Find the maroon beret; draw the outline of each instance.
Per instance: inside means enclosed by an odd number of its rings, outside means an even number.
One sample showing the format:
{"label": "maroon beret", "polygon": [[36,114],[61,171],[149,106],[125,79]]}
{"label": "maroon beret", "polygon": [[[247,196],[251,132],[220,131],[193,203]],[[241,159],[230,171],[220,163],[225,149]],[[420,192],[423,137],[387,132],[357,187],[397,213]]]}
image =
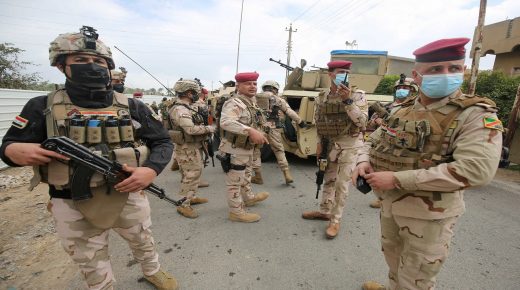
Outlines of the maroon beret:
{"label": "maroon beret", "polygon": [[470,38],[453,38],[449,39],[441,39],[430,43],[420,48],[416,49],[413,53],[416,58],[416,62],[432,62],[447,61],[464,59],[466,50],[465,50],[464,46],[469,42]]}
{"label": "maroon beret", "polygon": [[202,93],[203,94],[208,94],[208,90],[204,88],[203,87],[201,91]]}
{"label": "maroon beret", "polygon": [[237,73],[235,76],[235,80],[238,82],[257,81],[259,74],[256,72],[245,72],[241,73]]}
{"label": "maroon beret", "polygon": [[341,68],[344,69],[350,69],[352,62],[350,61],[341,60],[338,60],[334,61],[330,61],[327,65],[329,69]]}
{"label": "maroon beret", "polygon": [[143,93],[141,92],[134,92],[133,94],[134,98],[136,96],[143,96]]}

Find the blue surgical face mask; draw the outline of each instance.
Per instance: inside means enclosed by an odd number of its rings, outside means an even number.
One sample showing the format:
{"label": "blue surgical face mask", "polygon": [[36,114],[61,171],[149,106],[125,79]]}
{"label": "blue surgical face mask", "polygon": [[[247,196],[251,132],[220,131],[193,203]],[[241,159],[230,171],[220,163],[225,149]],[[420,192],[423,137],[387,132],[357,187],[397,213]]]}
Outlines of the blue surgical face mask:
{"label": "blue surgical face mask", "polygon": [[345,78],[347,78],[346,80],[348,83],[348,77],[346,73],[342,73],[340,74],[336,74],[336,78],[335,78],[334,82],[337,86],[341,85],[339,84],[345,81]]}
{"label": "blue surgical face mask", "polygon": [[421,90],[427,97],[434,98],[442,98],[447,96],[459,89],[463,82],[463,73],[453,73],[451,74],[423,75],[419,74],[422,78],[421,86]]}
{"label": "blue surgical face mask", "polygon": [[410,90],[408,89],[397,89],[395,94],[396,98],[401,99],[408,97]]}

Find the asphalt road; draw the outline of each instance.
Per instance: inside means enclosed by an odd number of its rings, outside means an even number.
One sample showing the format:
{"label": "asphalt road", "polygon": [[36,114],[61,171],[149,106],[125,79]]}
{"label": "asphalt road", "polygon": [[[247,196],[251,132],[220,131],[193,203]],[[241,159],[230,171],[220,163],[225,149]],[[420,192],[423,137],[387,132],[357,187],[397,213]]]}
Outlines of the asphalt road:
{"label": "asphalt road", "polygon": [[[318,209],[318,202],[315,198],[315,162],[291,157],[290,161],[295,184],[287,187],[275,162],[263,163],[264,185],[253,186],[255,191],[267,191],[271,193],[270,198],[250,210],[263,216],[258,223],[246,224],[227,221],[224,176],[217,159],[216,168],[209,167],[204,170],[203,177],[211,183],[210,187],[200,189],[200,196],[209,198],[209,203],[195,206],[201,217],[193,220],[180,216],[170,204],[151,196],[153,231],[163,268],[174,274],[184,289],[359,289],[363,281],[371,279],[385,281],[387,268],[380,250],[378,210],[369,208],[368,204],[374,197],[351,189],[347,202],[340,234],[335,240],[327,240],[324,235],[327,223],[323,221],[308,221],[301,218],[302,210]],[[438,277],[438,289],[520,289],[520,184],[511,182],[495,181],[486,187],[468,190],[465,195],[467,211],[458,221],[449,259]],[[143,280],[139,265],[135,263],[125,242],[116,234],[112,234],[110,248],[117,289],[155,289]],[[172,197],[177,197],[180,179],[179,173],[166,170],[159,177],[156,183],[166,188]],[[81,281],[78,274],[70,285],[70,289],[81,289]]]}

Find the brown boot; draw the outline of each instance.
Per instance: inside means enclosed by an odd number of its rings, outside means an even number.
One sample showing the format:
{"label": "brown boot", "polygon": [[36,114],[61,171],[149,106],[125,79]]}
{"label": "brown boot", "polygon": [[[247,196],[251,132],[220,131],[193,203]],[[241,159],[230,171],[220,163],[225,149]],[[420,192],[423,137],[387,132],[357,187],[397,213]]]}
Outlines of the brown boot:
{"label": "brown boot", "polygon": [[302,217],[302,218],[312,220],[316,219],[321,220],[329,221],[330,219],[330,214],[325,214],[318,211],[306,211],[308,212],[303,212]]}
{"label": "brown boot", "polygon": [[293,183],[293,178],[289,170],[290,169],[286,169],[284,170],[283,171],[283,172],[286,183],[287,184]]}
{"label": "brown boot", "polygon": [[171,167],[171,171],[176,171],[180,169],[179,165],[176,159],[174,159],[172,164]]}
{"label": "brown boot", "polygon": [[245,201],[245,206],[250,207],[250,206],[254,206],[255,204],[260,202],[268,198],[269,197],[269,193],[267,192],[262,192],[255,194],[254,198],[253,198],[249,200]]}
{"label": "brown boot", "polygon": [[150,276],[145,275],[144,278],[156,287],[157,289],[162,290],[177,290],[178,288],[178,283],[174,277],[170,274],[162,270],[159,270],[158,272]]}
{"label": "brown boot", "polygon": [[363,282],[362,289],[365,290],[385,290],[386,288],[385,286],[379,283],[372,281],[368,281],[364,283]]}
{"label": "brown boot", "polygon": [[372,208],[381,208],[382,204],[382,201],[380,199],[376,199],[378,200],[375,200],[371,202],[370,202],[369,206]]}
{"label": "brown boot", "polygon": [[198,217],[198,213],[190,206],[178,206],[177,208],[177,212],[182,215],[188,218],[196,218]]}
{"label": "brown boot", "polygon": [[200,180],[199,183],[198,187],[200,188],[205,187],[209,187],[209,183],[208,182],[204,180]]}
{"label": "brown boot", "polygon": [[260,169],[255,169],[254,171],[255,175],[251,178],[251,183],[257,184],[261,184],[265,183],[263,181],[262,174]]}
{"label": "brown boot", "polygon": [[190,202],[191,205],[207,203],[208,201],[208,199],[207,198],[195,197],[191,199]]}
{"label": "brown boot", "polygon": [[340,225],[339,223],[330,222],[328,228],[327,228],[325,233],[328,239],[334,239],[337,235],[339,231]]}
{"label": "brown boot", "polygon": [[256,222],[260,220],[261,219],[260,215],[257,214],[244,212],[245,213],[238,214],[230,212],[228,218],[232,221],[249,223]]}

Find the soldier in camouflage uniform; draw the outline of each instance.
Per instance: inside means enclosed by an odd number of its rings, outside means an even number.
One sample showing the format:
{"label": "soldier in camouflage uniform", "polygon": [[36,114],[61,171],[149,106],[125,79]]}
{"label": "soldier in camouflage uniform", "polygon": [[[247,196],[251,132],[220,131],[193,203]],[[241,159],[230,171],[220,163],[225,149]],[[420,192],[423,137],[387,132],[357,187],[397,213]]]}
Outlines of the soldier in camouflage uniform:
{"label": "soldier in camouflage uniform", "polygon": [[[377,107],[371,115],[367,125],[366,136],[370,135],[373,132],[380,126],[382,125],[389,112],[395,107],[404,102],[416,97],[418,92],[418,86],[414,82],[413,78],[408,78],[403,74],[401,74],[401,78],[395,82],[394,90],[395,102],[382,106],[378,101],[370,106],[370,109]],[[381,208],[381,200],[378,198],[370,203],[369,206],[373,208]]]}
{"label": "soldier in camouflage uniform", "polygon": [[[260,108],[262,108],[267,115],[267,124],[270,129],[267,136],[270,146],[276,157],[279,166],[283,173],[286,184],[291,184],[293,180],[285,154],[285,150],[282,141],[282,134],[284,125],[282,119],[282,114],[292,119],[301,128],[307,127],[306,123],[302,121],[302,120],[296,112],[291,109],[287,101],[278,96],[279,84],[273,80],[267,80],[262,86],[263,92],[256,96],[256,100]],[[261,159],[260,148],[255,149],[253,160],[253,170],[255,174],[252,178],[251,183],[263,184],[263,181],[261,173]]]}
{"label": "soldier in camouflage uniform", "polygon": [[185,195],[187,199],[181,206],[177,207],[177,211],[182,215],[189,218],[194,218],[198,217],[198,213],[190,206],[194,204],[206,203],[209,200],[196,196],[203,167],[202,152],[203,143],[208,137],[208,135],[214,132],[214,127],[210,126],[205,126],[202,117],[199,112],[196,103],[200,89],[199,85],[193,80],[184,79],[177,82],[174,87],[178,99],[171,108],[169,113],[173,129],[169,131],[171,137],[175,145],[175,158],[179,165],[182,177],[181,186],[181,195]]}
{"label": "soldier in camouflage uniform", "polygon": [[[325,233],[328,239],[336,238],[339,231],[340,222],[348,193],[348,186],[352,170],[355,165],[357,150],[363,145],[363,131],[365,130],[368,116],[368,107],[364,92],[360,90],[351,92],[350,88],[343,84],[352,63],[348,61],[330,61],[328,65],[329,75],[332,81],[330,91],[320,95],[316,105],[315,119],[318,136],[318,143],[316,155],[320,156],[322,150],[327,150],[327,164],[324,177],[324,187],[319,211],[309,211],[302,214],[303,219],[312,219],[331,220]],[[328,143],[328,148],[323,148],[322,143]]]}
{"label": "soldier in camouflage uniform", "polygon": [[225,154],[227,161],[223,161],[223,166],[228,166],[229,170],[226,174],[227,196],[229,211],[229,219],[233,221],[244,222],[255,222],[261,219],[260,215],[246,212],[244,207],[253,205],[268,198],[269,193],[265,192],[253,194],[251,186],[252,157],[254,148],[268,142],[264,132],[265,120],[260,109],[254,100],[257,90],[257,85],[258,73],[253,72],[251,73],[240,73],[235,76],[237,83],[237,94],[230,98],[224,103],[220,117],[221,139],[221,143],[219,149],[221,154]]}
{"label": "soldier in camouflage uniform", "polygon": [[111,70],[111,76],[112,80],[111,83],[114,91],[118,92],[119,93],[123,93],[125,89],[124,85],[127,73],[127,71],[124,67],[120,67],[120,70]]}
{"label": "soldier in camouflage uniform", "polygon": [[380,216],[382,249],[389,268],[387,287],[375,282],[366,282],[362,288],[366,290],[395,289],[434,289],[437,275],[447,258],[455,224],[465,210],[463,194],[465,188],[485,185],[493,179],[500,159],[503,126],[496,116],[496,107],[493,101],[484,97],[463,94],[460,90],[465,69],[464,63],[466,38],[454,38],[435,41],[415,50],[416,63],[412,75],[420,88],[418,98],[403,103],[393,110],[387,122],[373,133],[360,151],[353,177],[353,181],[359,175],[364,177],[378,196],[382,199],[382,207]]}
{"label": "soldier in camouflage uniform", "polygon": [[[173,149],[167,133],[158,121],[154,121],[145,105],[112,90],[109,69],[115,68],[110,49],[98,37],[97,33],[90,27],[83,27],[80,33],[61,34],[52,42],[49,50],[51,66],[57,67],[66,77],[65,88],[29,100],[4,137],[0,152],[2,160],[12,166],[34,165],[35,174],[31,184],[31,190],[41,181],[49,184],[50,201],[48,207],[54,219],[56,231],[65,250],[78,265],[89,289],[113,289],[114,279],[108,251],[108,230],[112,229],[127,241],[135,258],[140,264],[146,279],[160,289],[177,289],[177,281],[168,273],[160,269],[155,243],[151,233],[150,206],[146,195],[143,191],[165,167]],[[130,173],[129,177],[114,186],[108,185],[102,175],[95,173],[90,180],[92,198],[78,202],[72,200],[71,185],[73,171],[67,163],[58,161],[67,158],[54,152],[43,149],[40,145],[46,138],[61,135],[67,135],[76,142],[115,159],[124,164],[123,169]],[[140,124],[140,129],[133,128],[132,124]],[[141,153],[137,159],[136,151]]]}

